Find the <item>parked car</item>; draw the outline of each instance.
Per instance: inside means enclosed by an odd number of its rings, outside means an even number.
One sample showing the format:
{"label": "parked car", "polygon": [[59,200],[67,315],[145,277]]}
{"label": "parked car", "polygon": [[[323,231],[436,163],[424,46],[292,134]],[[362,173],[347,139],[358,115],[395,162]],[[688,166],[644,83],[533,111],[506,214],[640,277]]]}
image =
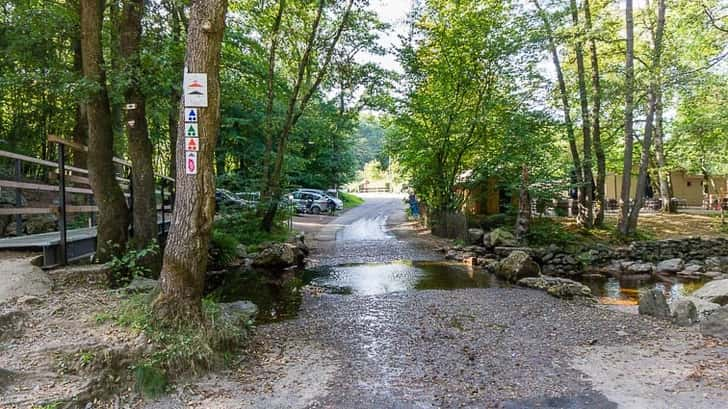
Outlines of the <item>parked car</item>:
{"label": "parked car", "polygon": [[[300,188],[293,192],[299,192],[314,193],[329,199],[333,201],[336,205],[336,210],[343,210],[343,201],[333,195],[323,191],[323,190],[316,189]],[[328,207],[323,208],[327,209]]]}
{"label": "parked car", "polygon": [[312,192],[302,191],[299,190],[292,192],[293,199],[297,206],[298,207],[302,206],[307,213],[320,214],[328,209],[329,197],[327,196]]}
{"label": "parked car", "polygon": [[216,189],[215,195],[216,207],[218,209],[222,207],[247,209],[256,207],[254,203],[244,200],[238,198],[231,192],[225,189]]}

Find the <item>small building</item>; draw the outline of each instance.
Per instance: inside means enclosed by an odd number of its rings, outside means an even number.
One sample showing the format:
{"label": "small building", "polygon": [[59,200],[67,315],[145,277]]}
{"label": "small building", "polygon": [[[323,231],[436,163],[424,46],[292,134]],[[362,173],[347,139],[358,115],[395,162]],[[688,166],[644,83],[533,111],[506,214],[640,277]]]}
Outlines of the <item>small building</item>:
{"label": "small building", "polygon": [[[709,198],[717,199],[728,196],[728,177],[720,175],[710,176],[706,178],[702,175],[690,174],[684,170],[677,170],[670,173],[670,179],[673,191],[673,197],[679,199],[689,206],[702,206],[705,200]],[[605,181],[605,195],[608,200],[619,200],[622,186],[622,175],[614,173],[607,173]],[[633,175],[630,188],[630,197],[634,198],[636,190],[637,180],[637,176]],[[648,186],[648,196],[657,197],[659,193]],[[658,181],[652,181],[655,185]]]}

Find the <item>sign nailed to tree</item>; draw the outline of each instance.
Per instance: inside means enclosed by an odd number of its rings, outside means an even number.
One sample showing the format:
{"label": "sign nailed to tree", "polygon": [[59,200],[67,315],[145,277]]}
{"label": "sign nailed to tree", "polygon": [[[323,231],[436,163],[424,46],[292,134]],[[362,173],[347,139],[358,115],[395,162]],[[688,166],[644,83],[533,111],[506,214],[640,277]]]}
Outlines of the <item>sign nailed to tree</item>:
{"label": "sign nailed to tree", "polygon": [[198,124],[192,124],[188,123],[186,124],[185,125],[185,136],[189,138],[190,137],[199,137],[199,129]]}
{"label": "sign nailed to tree", "polygon": [[186,123],[198,123],[198,109],[196,108],[185,108],[185,119],[184,119]]}
{"label": "sign nailed to tree", "polygon": [[195,152],[199,151],[199,138],[185,138],[185,151],[193,151]]}
{"label": "sign nailed to tree", "polygon": [[185,170],[187,175],[197,175],[197,152],[185,152]]}
{"label": "sign nailed to tree", "polygon": [[184,76],[183,86],[184,90],[184,105],[187,107],[208,107],[208,98],[207,75],[206,73],[185,73]]}

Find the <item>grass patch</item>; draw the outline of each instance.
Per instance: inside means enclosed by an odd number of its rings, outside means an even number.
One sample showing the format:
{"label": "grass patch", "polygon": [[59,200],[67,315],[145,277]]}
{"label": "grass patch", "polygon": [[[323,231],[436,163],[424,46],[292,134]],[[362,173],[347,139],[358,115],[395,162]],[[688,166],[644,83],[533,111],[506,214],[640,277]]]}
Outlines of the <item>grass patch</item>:
{"label": "grass patch", "polygon": [[589,246],[597,244],[625,244],[636,241],[654,240],[658,238],[654,231],[641,227],[634,236],[624,238],[617,230],[616,220],[607,219],[604,226],[587,230],[578,226],[573,218],[534,218],[531,223],[527,238],[530,245],[545,246],[555,244],[561,247]]}
{"label": "grass patch", "polygon": [[[185,374],[198,374],[203,371],[225,365],[229,362],[233,351],[243,343],[246,330],[231,320],[222,318],[222,311],[219,305],[209,300],[203,300],[203,309],[204,319],[202,323],[187,323],[172,327],[157,319],[152,310],[150,302],[152,294],[140,294],[132,296],[121,305],[118,311],[111,314],[111,320],[119,325],[130,329],[134,332],[145,334],[154,347],[131,368],[134,374],[136,391],[150,397],[156,396],[164,392],[169,381]],[[96,321],[110,319],[106,316]]]}
{"label": "grass patch", "polygon": [[353,208],[362,205],[365,201],[364,199],[356,195],[349,193],[339,192],[339,197],[343,202],[344,208],[347,209]]}

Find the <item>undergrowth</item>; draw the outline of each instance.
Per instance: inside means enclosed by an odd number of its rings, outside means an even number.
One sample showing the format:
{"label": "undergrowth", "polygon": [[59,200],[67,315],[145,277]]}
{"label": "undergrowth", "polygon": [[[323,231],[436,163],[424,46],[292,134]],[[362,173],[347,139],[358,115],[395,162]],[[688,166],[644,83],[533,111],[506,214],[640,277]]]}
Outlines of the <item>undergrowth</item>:
{"label": "undergrowth", "polygon": [[135,277],[151,277],[153,271],[145,261],[159,253],[160,249],[159,245],[155,239],[150,244],[141,249],[136,249],[131,243],[127,243],[126,249],[122,252],[119,245],[114,243],[109,243],[110,247],[116,249],[110,260],[107,264],[110,270],[112,280],[115,286],[123,286],[127,284]]}
{"label": "undergrowth", "polygon": [[655,240],[655,235],[645,230],[638,230],[634,235],[627,237],[622,236],[617,229],[616,225],[608,224],[602,227],[596,227],[587,230],[576,225],[574,221],[570,219],[569,220],[550,218],[535,218],[532,219],[527,237],[528,243],[532,245],[545,246],[553,244],[564,247],[584,245],[603,244],[625,244],[636,241]]}
{"label": "undergrowth", "polygon": [[109,320],[136,333],[143,333],[154,347],[132,366],[136,390],[148,397],[157,396],[165,391],[169,381],[187,374],[198,374],[204,371],[229,364],[234,350],[242,344],[247,330],[233,320],[223,318],[223,313],[219,305],[210,300],[203,300],[203,319],[202,323],[188,322],[175,326],[169,326],[155,316],[151,306],[152,294],[135,294],[124,302],[117,311],[97,317],[98,323]]}
{"label": "undergrowth", "polygon": [[261,244],[268,242],[283,242],[288,238],[289,232],[285,222],[289,215],[284,211],[279,211],[277,215],[276,221],[271,232],[267,232],[261,229],[261,219],[254,210],[244,210],[238,209],[223,212],[216,218],[213,231],[219,234],[224,234],[234,238],[237,242],[246,246],[249,251],[257,251]]}

